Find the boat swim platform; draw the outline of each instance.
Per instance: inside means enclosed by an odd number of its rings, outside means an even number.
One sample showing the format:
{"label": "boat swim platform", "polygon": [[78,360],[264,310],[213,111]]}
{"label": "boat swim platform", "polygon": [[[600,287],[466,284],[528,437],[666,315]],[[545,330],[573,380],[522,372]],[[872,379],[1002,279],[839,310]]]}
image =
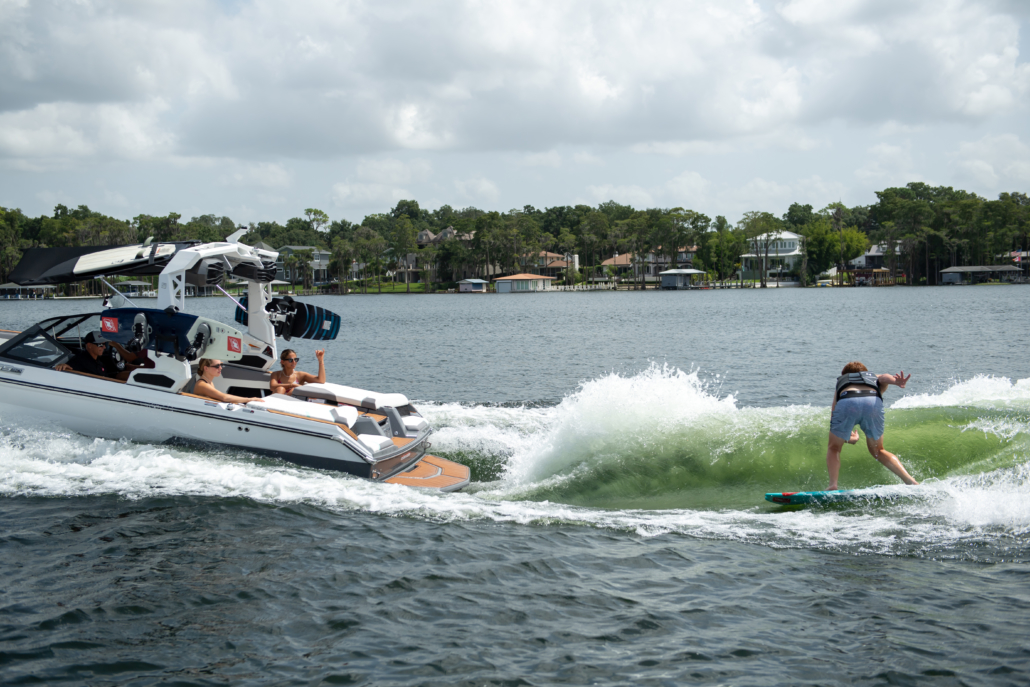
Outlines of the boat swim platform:
{"label": "boat swim platform", "polygon": [[385,483],[396,484],[413,487],[423,487],[446,492],[458,490],[467,485],[470,480],[470,469],[466,466],[427,453],[420,462],[408,471],[383,480]]}

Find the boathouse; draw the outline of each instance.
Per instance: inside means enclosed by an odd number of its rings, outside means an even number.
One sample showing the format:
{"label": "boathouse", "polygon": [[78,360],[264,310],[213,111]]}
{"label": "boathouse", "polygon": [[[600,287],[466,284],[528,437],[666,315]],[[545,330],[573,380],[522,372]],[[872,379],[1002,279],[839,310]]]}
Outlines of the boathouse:
{"label": "boathouse", "polygon": [[545,291],[550,290],[550,284],[554,277],[545,276],[536,274],[518,274],[510,276],[495,278],[496,293],[523,293]]}
{"label": "boathouse", "polygon": [[692,288],[692,279],[694,275],[701,275],[706,273],[704,271],[695,269],[673,269],[660,272],[661,282],[661,288],[664,290],[683,290]]}
{"label": "boathouse", "polygon": [[465,279],[458,282],[457,283],[459,287],[459,293],[486,293],[488,282],[481,279]]}

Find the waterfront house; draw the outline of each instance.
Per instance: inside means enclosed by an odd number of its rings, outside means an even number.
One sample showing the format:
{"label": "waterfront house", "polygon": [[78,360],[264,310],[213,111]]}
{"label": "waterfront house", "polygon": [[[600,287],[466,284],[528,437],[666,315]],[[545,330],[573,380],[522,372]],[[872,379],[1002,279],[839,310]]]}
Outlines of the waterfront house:
{"label": "waterfront house", "polygon": [[481,279],[471,278],[473,279],[465,279],[458,282],[459,290],[460,293],[486,293],[488,282]]}
{"label": "waterfront house", "polygon": [[[656,282],[661,280],[660,273],[670,269],[671,263],[668,257],[659,246],[655,251],[645,254],[638,260],[634,253],[617,254],[601,263],[603,268],[612,267],[619,277],[639,280],[642,272],[645,282]],[[696,246],[678,248],[676,265],[682,268],[692,268],[694,256],[697,250]]]}
{"label": "waterfront house", "polygon": [[[330,251],[311,246],[300,246],[288,245],[278,248],[279,255],[276,260],[276,279],[292,282],[298,282],[303,281],[302,270],[308,270],[312,280],[312,284],[320,284],[329,281],[329,265],[332,259],[332,255]],[[298,253],[310,252],[311,258],[295,268],[291,268],[287,263],[289,258]]]}
{"label": "waterfront house", "polygon": [[523,293],[545,291],[550,290],[550,282],[555,278],[546,276],[534,274],[518,274],[510,276],[495,278],[496,293]]}
{"label": "waterfront house", "polygon": [[789,231],[780,231],[761,235],[748,240],[747,245],[750,252],[741,256],[744,279],[758,279],[764,262],[767,278],[782,278],[799,266],[802,258],[802,236]]}

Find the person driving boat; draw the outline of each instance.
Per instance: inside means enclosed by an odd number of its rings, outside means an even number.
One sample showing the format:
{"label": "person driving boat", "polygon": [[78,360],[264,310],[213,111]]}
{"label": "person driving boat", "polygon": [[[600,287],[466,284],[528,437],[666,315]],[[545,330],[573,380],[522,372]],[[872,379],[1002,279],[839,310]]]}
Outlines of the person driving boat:
{"label": "person driving boat", "polygon": [[214,379],[222,374],[223,363],[216,359],[203,358],[199,361],[197,371],[199,378],[193,389],[194,394],[206,397],[219,402],[245,404],[252,401],[259,402],[265,402],[260,398],[247,398],[221,392],[214,385]]}
{"label": "person driving boat", "polygon": [[271,393],[277,393],[291,395],[294,388],[309,383],[316,383],[325,384],[326,376],[324,360],[325,350],[317,350],[315,354],[318,362],[319,371],[317,376],[312,374],[296,370],[299,358],[294,350],[286,349],[281,353],[280,361],[283,370],[272,373],[270,383]]}

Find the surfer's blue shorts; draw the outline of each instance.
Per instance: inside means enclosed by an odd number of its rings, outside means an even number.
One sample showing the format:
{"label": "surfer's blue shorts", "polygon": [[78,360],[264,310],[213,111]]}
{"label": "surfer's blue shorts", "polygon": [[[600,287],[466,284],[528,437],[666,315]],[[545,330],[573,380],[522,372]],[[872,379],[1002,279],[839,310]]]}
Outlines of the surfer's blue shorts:
{"label": "surfer's blue shorts", "polygon": [[876,396],[860,396],[838,400],[831,417],[830,431],[833,435],[848,441],[854,428],[857,423],[868,439],[878,440],[883,436],[885,424],[885,414],[882,400]]}

